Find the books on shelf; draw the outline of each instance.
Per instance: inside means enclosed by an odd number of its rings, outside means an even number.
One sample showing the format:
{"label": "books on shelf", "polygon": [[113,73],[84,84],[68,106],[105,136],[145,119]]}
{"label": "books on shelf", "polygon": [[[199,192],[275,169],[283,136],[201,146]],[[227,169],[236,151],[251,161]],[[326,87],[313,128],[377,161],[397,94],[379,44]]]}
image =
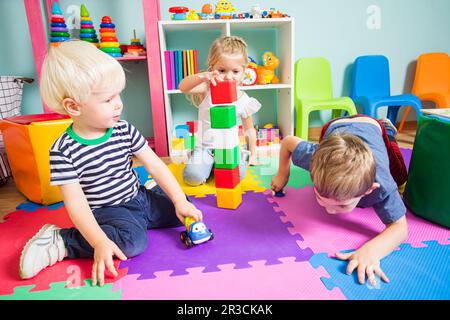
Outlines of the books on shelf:
{"label": "books on shelf", "polygon": [[448,118],[450,119],[450,108],[436,108],[434,109],[421,109],[421,112],[425,114],[434,115],[443,117]]}
{"label": "books on shelf", "polygon": [[172,51],[168,50],[164,52],[165,62],[166,79],[167,89],[170,90],[175,90],[179,88],[179,84],[181,80],[188,76],[193,74],[198,73],[198,53],[196,49],[192,50],[176,50]]}

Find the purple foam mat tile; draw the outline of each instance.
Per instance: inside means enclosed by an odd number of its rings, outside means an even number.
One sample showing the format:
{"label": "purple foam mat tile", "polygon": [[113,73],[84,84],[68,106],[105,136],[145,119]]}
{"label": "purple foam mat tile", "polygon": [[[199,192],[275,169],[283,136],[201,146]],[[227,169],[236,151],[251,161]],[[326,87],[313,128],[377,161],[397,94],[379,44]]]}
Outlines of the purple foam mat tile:
{"label": "purple foam mat tile", "polygon": [[279,258],[290,257],[295,257],[296,261],[308,261],[313,254],[310,248],[300,249],[296,242],[303,239],[299,234],[293,235],[287,230],[291,224],[282,222],[279,218],[279,214],[275,213],[273,205],[266,200],[266,195],[259,193],[248,192],[243,195],[243,203],[235,210],[220,209],[216,207],[216,196],[208,195],[203,198],[192,198],[193,203],[203,212],[205,225],[214,233],[214,240],[187,249],[179,238],[179,234],[185,227],[166,229],[154,229],[148,231],[148,246],[145,252],[120,264],[120,268],[128,268],[128,274],[141,274],[140,279],[155,278],[154,272],[172,270],[171,276],[186,275],[186,268],[204,267],[203,272],[210,272],[219,271],[218,265],[233,263],[236,269],[250,267],[248,261],[265,260],[267,265],[280,264]]}

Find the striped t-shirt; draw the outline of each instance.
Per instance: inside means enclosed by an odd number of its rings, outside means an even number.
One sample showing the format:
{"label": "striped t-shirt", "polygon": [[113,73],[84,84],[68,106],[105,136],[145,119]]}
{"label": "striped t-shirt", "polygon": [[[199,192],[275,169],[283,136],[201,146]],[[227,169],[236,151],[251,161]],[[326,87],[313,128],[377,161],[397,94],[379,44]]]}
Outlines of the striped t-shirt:
{"label": "striped t-shirt", "polygon": [[50,150],[50,157],[51,185],[61,185],[79,182],[91,209],[120,204],[127,202],[136,196],[139,186],[139,181],[132,169],[132,156],[147,144],[145,139],[134,126],[124,120],[120,120],[99,139],[87,140],[80,137],[74,132],[71,126],[55,141]]}

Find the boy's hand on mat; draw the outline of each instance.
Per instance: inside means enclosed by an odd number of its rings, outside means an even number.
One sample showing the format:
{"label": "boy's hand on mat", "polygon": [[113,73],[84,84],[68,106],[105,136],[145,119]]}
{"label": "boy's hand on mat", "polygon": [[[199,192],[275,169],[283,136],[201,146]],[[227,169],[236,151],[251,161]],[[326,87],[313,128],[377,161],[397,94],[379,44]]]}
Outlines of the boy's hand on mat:
{"label": "boy's hand on mat", "polygon": [[271,189],[275,192],[282,190],[286,185],[288,181],[288,177],[286,177],[282,176],[278,174],[274,176],[273,176],[271,181],[270,183]]}
{"label": "boy's hand on mat", "polygon": [[96,286],[98,281],[101,287],[104,285],[104,281],[105,267],[116,277],[119,275],[114,266],[113,255],[117,256],[120,260],[124,261],[128,259],[124,254],[114,242],[108,239],[95,245],[94,250],[94,262],[92,270],[92,285]]}
{"label": "boy's hand on mat", "polygon": [[215,70],[211,72],[205,72],[198,74],[198,77],[204,81],[205,82],[211,82],[215,87],[217,84],[217,79],[220,80],[221,80],[221,78],[220,73],[216,70]]}
{"label": "boy's hand on mat", "polygon": [[177,216],[182,223],[184,223],[184,218],[187,217],[191,217],[195,219],[197,221],[202,221],[203,217],[202,216],[202,212],[195,207],[192,203],[186,200],[181,200],[183,201],[176,202],[175,205],[176,212]]}
{"label": "boy's hand on mat", "polygon": [[364,284],[366,275],[370,284],[374,286],[376,285],[376,281],[375,274],[379,276],[384,282],[388,283],[389,280],[380,267],[380,263],[379,259],[374,258],[374,254],[368,248],[362,247],[354,252],[346,253],[336,253],[336,257],[341,260],[349,260],[346,271],[348,275],[351,275],[356,268],[357,270],[359,284]]}

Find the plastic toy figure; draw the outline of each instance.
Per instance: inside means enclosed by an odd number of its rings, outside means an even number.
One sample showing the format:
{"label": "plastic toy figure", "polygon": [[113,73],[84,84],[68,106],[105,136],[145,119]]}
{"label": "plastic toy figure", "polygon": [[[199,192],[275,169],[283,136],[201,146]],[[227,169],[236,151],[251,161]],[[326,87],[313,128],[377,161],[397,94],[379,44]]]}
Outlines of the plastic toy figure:
{"label": "plastic toy figure", "polygon": [[234,14],[237,12],[231,3],[231,2],[226,0],[222,0],[217,3],[215,11],[215,15],[216,19],[232,19]]}
{"label": "plastic toy figure", "polygon": [[186,20],[187,18],[187,12],[190,10],[186,7],[179,6],[177,7],[171,7],[169,8],[169,12],[172,13],[171,19],[174,20]]}
{"label": "plastic toy figure", "polygon": [[213,240],[214,237],[212,231],[206,227],[206,225],[201,221],[196,221],[190,217],[185,217],[185,223],[186,231],[180,232],[180,237],[181,241],[185,244],[187,248],[191,248],[192,246],[200,244],[209,241]]}
{"label": "plastic toy figure", "polygon": [[193,9],[192,8],[189,12],[189,14],[187,16],[187,20],[200,20],[200,17],[198,13]]}
{"label": "plastic toy figure", "polygon": [[279,63],[279,59],[271,52],[265,52],[263,55],[263,64],[262,66],[258,66],[257,72],[258,78],[257,82],[261,85],[270,84],[275,84],[279,83],[279,79],[278,78],[275,74],[275,69],[278,67]]}
{"label": "plastic toy figure", "polygon": [[260,7],[259,5],[256,5],[252,6],[249,12],[251,18],[256,19],[262,18],[262,14],[263,12]]}
{"label": "plastic toy figure", "polygon": [[204,4],[202,7],[201,12],[197,14],[199,15],[201,20],[209,20],[214,19],[214,16],[212,6],[211,4]]}
{"label": "plastic toy figure", "polygon": [[272,18],[282,18],[287,16],[284,14],[279,10],[275,10],[275,8],[271,8],[269,12],[269,17]]}

